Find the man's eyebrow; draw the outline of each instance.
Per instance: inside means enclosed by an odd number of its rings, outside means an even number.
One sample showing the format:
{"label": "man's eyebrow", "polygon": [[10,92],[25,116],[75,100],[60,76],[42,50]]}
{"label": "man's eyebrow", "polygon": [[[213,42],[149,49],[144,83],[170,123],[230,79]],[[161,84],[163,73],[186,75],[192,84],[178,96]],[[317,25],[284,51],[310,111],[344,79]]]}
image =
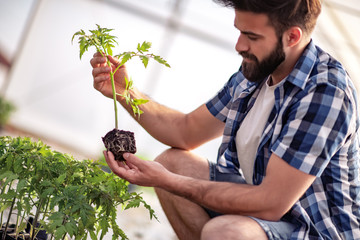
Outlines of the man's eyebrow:
{"label": "man's eyebrow", "polygon": [[240,30],[241,34],[248,35],[250,35],[254,37],[262,37],[262,35],[249,31],[241,31]]}
{"label": "man's eyebrow", "polygon": [[250,36],[248,35],[255,37],[262,37],[262,35],[255,33],[251,31],[241,31],[234,23],[234,27],[240,31],[241,33],[242,34],[247,35]]}

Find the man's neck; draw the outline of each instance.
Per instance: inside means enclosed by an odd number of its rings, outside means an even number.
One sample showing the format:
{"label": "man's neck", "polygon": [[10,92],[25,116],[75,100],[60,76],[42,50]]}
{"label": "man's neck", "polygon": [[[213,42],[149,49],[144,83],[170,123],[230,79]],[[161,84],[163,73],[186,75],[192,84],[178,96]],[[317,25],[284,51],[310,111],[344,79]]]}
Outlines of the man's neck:
{"label": "man's neck", "polygon": [[290,74],[293,70],[299,58],[302,56],[303,52],[307,46],[310,42],[310,39],[309,39],[305,41],[293,48],[287,52],[286,58],[277,68],[271,75],[272,80],[271,83],[273,85],[278,83],[281,81]]}

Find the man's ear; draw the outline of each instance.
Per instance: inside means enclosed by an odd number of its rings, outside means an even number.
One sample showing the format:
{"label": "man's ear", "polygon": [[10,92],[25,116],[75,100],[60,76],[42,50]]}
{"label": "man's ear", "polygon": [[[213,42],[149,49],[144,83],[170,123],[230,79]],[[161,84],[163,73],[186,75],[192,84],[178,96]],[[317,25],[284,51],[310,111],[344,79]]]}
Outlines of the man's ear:
{"label": "man's ear", "polygon": [[292,47],[298,44],[301,40],[303,36],[303,32],[301,28],[296,26],[289,28],[284,34],[284,44],[288,47]]}

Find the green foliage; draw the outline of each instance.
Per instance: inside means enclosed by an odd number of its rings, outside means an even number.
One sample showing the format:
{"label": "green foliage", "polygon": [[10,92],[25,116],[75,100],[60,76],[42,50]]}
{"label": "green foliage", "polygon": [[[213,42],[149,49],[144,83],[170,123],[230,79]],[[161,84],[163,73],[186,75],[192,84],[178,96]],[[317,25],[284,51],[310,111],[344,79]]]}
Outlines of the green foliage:
{"label": "green foliage", "polygon": [[0,127],[4,126],[7,122],[8,121],[11,114],[15,109],[15,106],[10,102],[6,100],[2,97],[0,97]]}
{"label": "green foliage", "polygon": [[113,29],[102,28],[98,25],[97,24],[97,29],[88,31],[92,34],[87,35],[85,31],[81,30],[75,33],[72,38],[72,43],[75,37],[77,37],[80,39],[78,40],[80,51],[80,59],[81,59],[84,53],[92,46],[96,47],[97,51],[98,51],[105,54],[106,55],[112,55],[112,49],[114,46],[114,44],[118,44],[117,43],[115,39],[116,37],[109,34]]}
{"label": "green foliage", "polygon": [[[149,210],[151,218],[156,217],[150,206],[137,194],[128,192],[128,183],[124,180],[119,178],[112,173],[102,171],[103,163],[87,160],[77,161],[72,156],[54,151],[40,141],[34,142],[27,138],[0,137],[0,221],[1,227],[5,221],[3,217],[5,209],[11,209],[10,216],[13,210],[17,210],[17,233],[24,230],[26,225],[25,216],[34,216],[35,223],[33,223],[32,240],[40,230],[45,230],[53,237],[50,239],[63,239],[67,236],[77,239],[102,239],[110,228],[113,232],[113,239],[127,239],[126,235],[116,223],[117,210],[120,205],[126,208],[137,207],[142,204]],[[41,227],[34,227],[38,221]]]}
{"label": "green foliage", "polygon": [[143,204],[145,208],[149,211],[150,217],[150,219],[154,218],[158,220],[157,216],[156,216],[154,211],[143,199],[139,194],[134,192],[129,195],[131,199],[132,200],[129,200],[124,210],[132,208],[137,208],[141,205],[139,204]]}
{"label": "green foliage", "polygon": [[[152,43],[144,41],[142,44],[138,43],[136,51],[124,52],[114,56],[118,58],[120,63],[115,70],[110,73],[111,78],[113,95],[115,115],[115,127],[117,128],[118,124],[117,117],[117,106],[116,95],[123,96],[126,100],[127,104],[131,105],[134,115],[140,116],[144,112],[140,110],[139,105],[149,102],[147,100],[139,99],[132,99],[129,92],[132,88],[133,83],[131,79],[130,80],[126,79],[126,88],[124,94],[116,93],[114,79],[114,75],[117,70],[127,62],[134,57],[139,57],[141,60],[145,68],[147,67],[150,59],[153,59],[159,63],[166,66],[166,67],[170,67],[166,60],[165,60],[159,56],[149,53]],[[102,28],[97,24],[97,29],[93,30],[89,30],[90,34],[86,34],[85,30],[80,30],[73,35],[72,40],[73,41],[75,37],[78,37],[78,42],[80,50],[80,60],[84,53],[92,46],[105,57],[113,55],[113,49],[117,43],[115,36],[110,35],[110,33],[113,29]],[[106,63],[111,66],[109,59]]]}

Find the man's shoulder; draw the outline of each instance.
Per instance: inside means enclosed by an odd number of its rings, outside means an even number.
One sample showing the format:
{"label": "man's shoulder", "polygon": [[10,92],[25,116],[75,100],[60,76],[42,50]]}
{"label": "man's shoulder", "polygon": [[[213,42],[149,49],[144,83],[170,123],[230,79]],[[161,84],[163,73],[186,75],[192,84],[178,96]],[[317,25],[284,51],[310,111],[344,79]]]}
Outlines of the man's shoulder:
{"label": "man's shoulder", "polygon": [[346,91],[350,89],[355,89],[346,70],[342,64],[338,60],[311,41],[305,50],[302,56],[299,60],[294,70],[288,79],[293,83],[303,89],[307,89],[315,87],[321,85],[326,85],[340,89]]}
{"label": "man's shoulder", "polygon": [[335,58],[327,52],[322,49],[318,46],[316,46],[316,61],[312,70],[309,77],[318,84],[330,84],[334,86],[344,90],[348,87],[350,82],[350,78],[344,66]]}

